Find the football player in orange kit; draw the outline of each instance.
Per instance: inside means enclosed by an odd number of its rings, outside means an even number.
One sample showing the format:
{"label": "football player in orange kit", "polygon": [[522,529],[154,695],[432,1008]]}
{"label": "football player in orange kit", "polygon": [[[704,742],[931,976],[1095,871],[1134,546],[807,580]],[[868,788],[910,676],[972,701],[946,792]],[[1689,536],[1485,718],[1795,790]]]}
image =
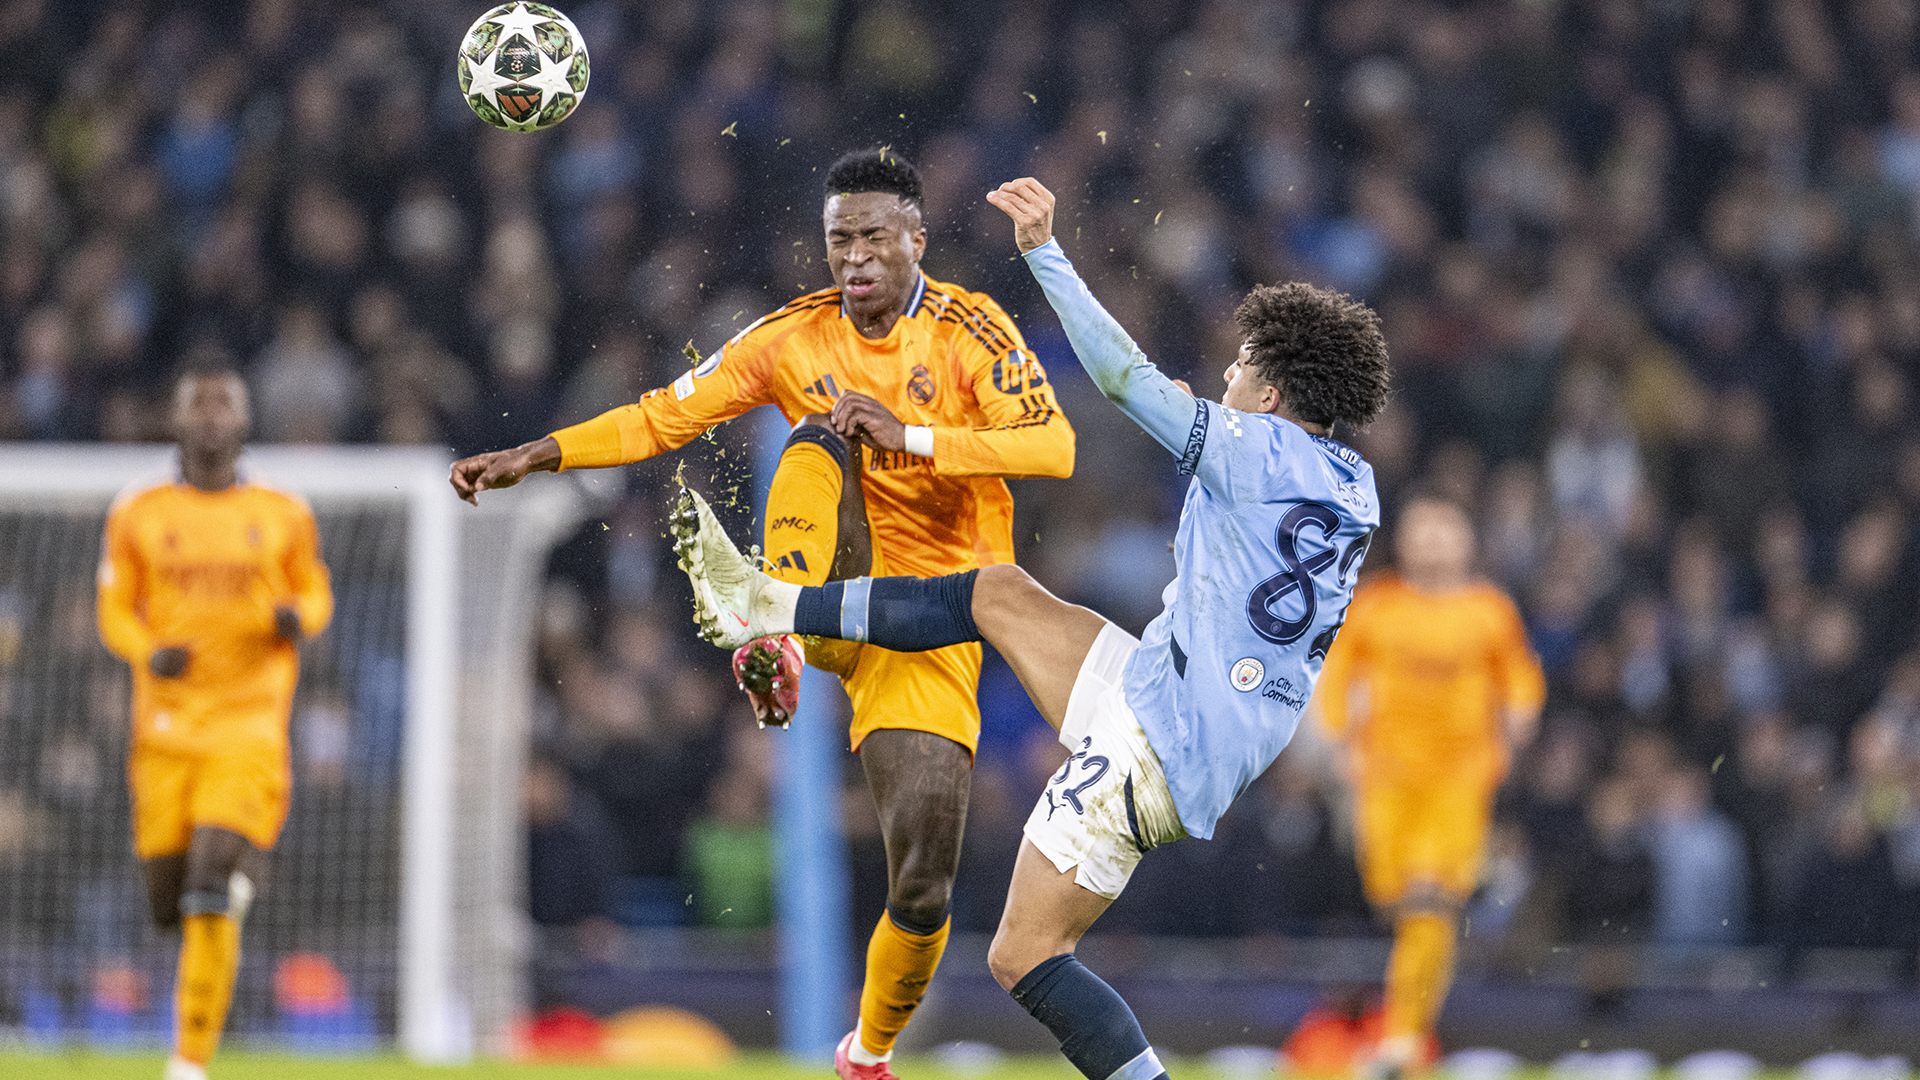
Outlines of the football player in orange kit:
{"label": "football player in orange kit", "polygon": [[1450,501],[1414,499],[1401,514],[1395,544],[1396,572],[1361,584],[1324,666],[1314,702],[1326,731],[1351,746],[1359,864],[1369,901],[1394,921],[1394,944],[1387,969],[1384,1034],[1370,1072],[1395,1077],[1427,1066],[1434,1024],[1451,982],[1459,910],[1477,886],[1496,788],[1504,777],[1512,749],[1531,741],[1546,687],[1517,609],[1503,591],[1473,577],[1474,537],[1467,515]]}
{"label": "football player in orange kit", "polygon": [[[795,425],[769,492],[764,543],[773,575],[807,586],[866,573],[934,577],[1013,560],[1011,498],[1003,477],[1071,475],[1075,440],[1042,369],[1011,321],[990,297],[926,278],[919,265],[926,246],[919,172],[895,154],[868,150],[844,156],[827,173],[824,221],[827,261],[836,286],[803,296],[754,323],[702,364],[637,402],[516,448],[469,457],[453,465],[452,484],[463,498],[516,483],[532,471],[616,466],[677,448],[721,421],[771,402]],[[835,1068],[848,1080],[889,1080],[892,1047],[921,998],[944,949],[980,721],[976,696],[982,653],[977,642],[916,654],[835,642],[812,645],[812,662],[841,674],[853,704],[852,747],[859,753],[879,812],[889,863],[888,904],[869,942],[858,1027],[840,1043]],[[735,658],[751,690],[753,656],[780,659],[790,677],[797,673],[792,640],[760,639]],[[761,717],[783,722],[790,697],[754,694]]]}
{"label": "football player in orange kit", "polygon": [[298,671],[297,643],[325,629],[334,604],[313,515],[299,498],[243,480],[236,469],[249,423],[248,391],[236,372],[190,372],[178,381],[171,418],[180,453],[176,479],[123,494],[108,515],[96,609],[102,640],[133,670],[133,733],[128,764],[135,852],[143,864],[152,916],[160,928],[183,930],[176,987],[177,1028],[165,1080],[201,1080],[223,1030],[239,958],[239,930],[287,813],[290,783],[288,724]]}

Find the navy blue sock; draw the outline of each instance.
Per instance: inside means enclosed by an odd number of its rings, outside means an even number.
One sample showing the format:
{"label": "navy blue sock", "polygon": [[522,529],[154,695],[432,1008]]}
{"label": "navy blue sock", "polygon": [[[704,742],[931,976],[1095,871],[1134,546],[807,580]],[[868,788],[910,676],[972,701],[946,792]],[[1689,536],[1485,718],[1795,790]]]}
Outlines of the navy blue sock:
{"label": "navy blue sock", "polygon": [[869,643],[896,651],[925,651],[982,639],[971,617],[971,603],[978,570],[926,579],[907,577],[856,578],[815,587],[803,587],[795,608],[794,629],[795,633]]}
{"label": "navy blue sock", "polygon": [[1167,1076],[1128,1005],[1112,988],[1068,953],[1046,960],[1024,976],[1010,992],[1013,998],[1053,1033],[1069,1061],[1091,1080],[1163,1080]]}

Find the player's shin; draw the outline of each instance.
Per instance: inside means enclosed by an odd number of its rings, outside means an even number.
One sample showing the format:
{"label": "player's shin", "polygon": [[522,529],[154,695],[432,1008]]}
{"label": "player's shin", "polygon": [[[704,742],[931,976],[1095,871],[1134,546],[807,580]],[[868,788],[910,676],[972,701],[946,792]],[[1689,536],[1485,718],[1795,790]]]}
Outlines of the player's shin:
{"label": "player's shin", "polygon": [[252,900],[255,889],[245,874],[234,872],[225,891],[188,892],[181,898],[182,940],[176,979],[176,1024],[174,1053],[187,1063],[204,1066],[218,1047],[228,1012],[239,961],[240,922]]}
{"label": "player's shin", "polygon": [[1126,1002],[1107,984],[1069,953],[1049,958],[1027,973],[1011,990],[1011,997],[1052,1032],[1068,1060],[1091,1080],[1155,1080],[1167,1075]]}
{"label": "player's shin", "polygon": [[845,441],[823,426],[802,423],[789,438],[769,488],[766,510],[765,549],[769,575],[778,579],[804,585],[816,585],[826,580],[835,560],[849,451]]}
{"label": "player's shin", "polygon": [[950,918],[928,933],[901,926],[890,911],[883,913],[870,939],[866,956],[866,969],[860,1004],[859,1047],[848,1055],[856,1064],[873,1064],[889,1059],[895,1042],[924,995],[948,941]]}
{"label": "player's shin", "polygon": [[1436,912],[1412,912],[1397,920],[1386,980],[1383,1051],[1397,1048],[1412,1063],[1432,1028],[1452,982],[1456,940],[1455,918],[1449,914]]}
{"label": "player's shin", "polygon": [[972,617],[972,599],[978,571],[925,579],[905,577],[858,578],[800,590],[793,611],[793,632],[864,642],[897,651],[925,651],[982,639]]}

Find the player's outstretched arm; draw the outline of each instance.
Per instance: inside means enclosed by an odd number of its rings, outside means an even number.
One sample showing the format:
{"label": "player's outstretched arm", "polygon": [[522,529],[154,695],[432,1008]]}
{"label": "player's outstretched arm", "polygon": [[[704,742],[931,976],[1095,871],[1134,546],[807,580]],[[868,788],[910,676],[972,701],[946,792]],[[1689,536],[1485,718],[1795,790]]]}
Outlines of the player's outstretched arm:
{"label": "player's outstretched arm", "polygon": [[450,481],[460,498],[477,506],[477,494],[482,491],[513,486],[533,471],[557,471],[561,461],[560,446],[551,435],[510,449],[488,452],[461,459],[452,466]]}
{"label": "player's outstretched arm", "polygon": [[776,358],[764,335],[755,337],[756,324],[728,343],[722,354],[704,360],[680,376],[670,387],[647,391],[640,399],[514,448],[472,456],[454,464],[450,480],[459,497],[476,504],[479,491],[512,486],[532,472],[614,467],[640,461],[682,446],[715,425],[773,400],[771,390]]}
{"label": "player's outstretched arm", "polygon": [[1008,214],[1014,223],[1016,242],[1059,318],[1078,358],[1101,391],[1170,452],[1180,456],[1188,452],[1189,433],[1194,430],[1196,409],[1203,407],[1182,386],[1157,369],[1119,323],[1098,303],[1052,236],[1054,196],[1034,178],[1023,178],[1005,183],[987,195],[988,201]]}

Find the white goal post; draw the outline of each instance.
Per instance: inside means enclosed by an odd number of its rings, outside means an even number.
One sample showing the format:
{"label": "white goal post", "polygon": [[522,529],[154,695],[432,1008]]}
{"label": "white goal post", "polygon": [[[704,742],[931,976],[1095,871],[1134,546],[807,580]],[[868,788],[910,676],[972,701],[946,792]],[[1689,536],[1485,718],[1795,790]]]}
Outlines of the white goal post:
{"label": "white goal post", "polygon": [[[314,507],[340,604],[334,624],[303,656],[302,693],[325,694],[361,745],[342,750],[344,779],[303,807],[302,779],[296,774],[293,813],[265,899],[251,920],[233,1027],[239,1037],[273,1037],[268,1004],[266,971],[275,951],[332,950],[366,1004],[374,1026],[416,1060],[445,1063],[504,1049],[511,1019],[525,1004],[524,857],[518,800],[532,709],[532,636],[546,555],[585,512],[575,484],[539,483],[488,495],[477,509],[458,502],[447,482],[449,457],[431,448],[259,447],[248,451],[243,468],[261,481],[304,496]],[[0,987],[49,985],[53,970],[100,951],[85,914],[125,890],[133,869],[115,756],[124,750],[101,711],[124,686],[124,667],[97,648],[86,658],[70,630],[64,656],[38,647],[36,620],[78,622],[105,513],[115,496],[136,481],[164,479],[175,466],[168,446],[0,444],[0,603],[25,614],[25,644],[1,661],[0,757],[57,759],[73,743],[97,748],[104,778],[71,799],[25,769],[0,774],[0,792],[44,819],[76,822],[42,845],[22,844],[14,886],[0,885]],[[130,930],[125,950],[138,957],[157,948],[153,933]]]}

